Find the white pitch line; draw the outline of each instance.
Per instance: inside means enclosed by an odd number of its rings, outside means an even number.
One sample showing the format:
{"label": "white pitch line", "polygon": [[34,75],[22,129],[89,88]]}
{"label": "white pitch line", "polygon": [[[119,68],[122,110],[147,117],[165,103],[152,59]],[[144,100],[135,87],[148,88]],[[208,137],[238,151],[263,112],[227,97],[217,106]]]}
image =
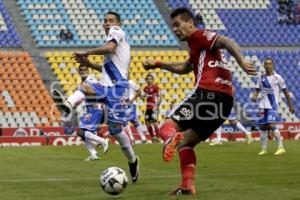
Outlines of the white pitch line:
{"label": "white pitch line", "polygon": [[[54,178],[34,179],[0,179],[0,182],[53,182],[70,181],[89,180],[95,180],[98,178],[96,177],[94,178],[88,177],[84,178]],[[245,175],[253,175],[276,174],[300,174],[300,172],[289,172],[284,171],[280,172],[270,172],[266,173],[260,172],[253,172],[237,173],[233,173],[227,174],[229,173],[220,174],[222,173],[212,173],[208,174],[196,175],[196,177],[205,176],[212,176],[210,175],[217,176],[233,176],[238,175],[236,176]],[[178,175],[172,174],[174,175],[142,175],[141,178],[151,179],[156,178],[170,178],[181,177],[181,175],[177,174]]]}

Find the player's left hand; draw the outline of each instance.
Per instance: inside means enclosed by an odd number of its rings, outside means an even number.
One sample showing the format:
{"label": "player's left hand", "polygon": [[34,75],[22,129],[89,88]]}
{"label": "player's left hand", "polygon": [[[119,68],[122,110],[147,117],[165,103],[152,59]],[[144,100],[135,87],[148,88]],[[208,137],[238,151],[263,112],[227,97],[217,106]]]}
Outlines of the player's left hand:
{"label": "player's left hand", "polygon": [[142,62],[143,64],[144,69],[148,70],[157,68],[156,61],[155,60],[147,59]]}
{"label": "player's left hand", "polygon": [[253,75],[253,76],[257,75],[258,72],[256,71],[256,67],[252,65],[254,64],[250,63],[252,62],[246,61],[240,64],[240,65],[245,72],[249,75]]}

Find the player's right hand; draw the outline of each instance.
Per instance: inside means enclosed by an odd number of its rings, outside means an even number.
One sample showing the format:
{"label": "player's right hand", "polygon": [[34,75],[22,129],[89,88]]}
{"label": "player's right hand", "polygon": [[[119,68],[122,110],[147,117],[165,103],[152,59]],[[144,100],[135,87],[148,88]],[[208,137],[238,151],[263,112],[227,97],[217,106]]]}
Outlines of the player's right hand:
{"label": "player's right hand", "polygon": [[77,55],[79,54],[75,53],[72,55],[72,58],[74,58],[76,62],[80,63],[82,65],[86,66],[90,66],[91,64],[89,60],[88,61],[88,57],[82,57]]}
{"label": "player's right hand", "polygon": [[254,66],[253,65],[251,62],[247,61],[243,62],[240,64],[240,65],[244,72],[245,71],[248,75],[252,75],[254,76],[258,74],[257,70],[256,72],[256,67]]}
{"label": "player's right hand", "polygon": [[154,60],[147,59],[142,62],[142,63],[145,70],[148,70],[158,68],[156,64],[156,61]]}
{"label": "player's right hand", "polygon": [[72,54],[72,58],[76,59],[74,60],[86,58],[88,57],[88,54],[84,53],[81,53],[75,52]]}

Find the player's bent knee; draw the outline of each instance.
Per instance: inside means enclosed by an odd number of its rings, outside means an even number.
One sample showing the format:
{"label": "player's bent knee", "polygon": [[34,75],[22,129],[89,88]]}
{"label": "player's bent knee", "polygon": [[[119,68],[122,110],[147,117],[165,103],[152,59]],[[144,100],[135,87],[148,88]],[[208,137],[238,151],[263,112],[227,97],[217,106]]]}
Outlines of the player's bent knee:
{"label": "player's bent knee", "polygon": [[85,137],[84,131],[85,133],[85,131],[81,129],[79,129],[77,133],[77,136],[81,137],[81,138],[84,142],[86,138]]}

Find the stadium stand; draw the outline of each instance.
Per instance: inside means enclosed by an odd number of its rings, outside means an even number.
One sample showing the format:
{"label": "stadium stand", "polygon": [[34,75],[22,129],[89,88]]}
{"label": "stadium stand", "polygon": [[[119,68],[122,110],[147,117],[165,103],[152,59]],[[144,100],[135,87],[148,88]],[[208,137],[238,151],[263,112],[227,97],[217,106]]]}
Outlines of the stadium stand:
{"label": "stadium stand", "polygon": [[0,47],[20,47],[21,45],[21,41],[17,34],[16,33],[14,26],[8,13],[5,7],[1,1],[0,2]]}
{"label": "stadium stand", "polygon": [[[134,46],[157,46],[161,47],[172,46],[178,46],[176,39],[169,29],[152,0],[104,0],[100,3],[95,0],[64,0],[60,1],[50,0],[43,0],[39,1],[31,0],[18,0],[19,5],[30,28],[33,36],[36,42],[39,47],[66,47],[75,46],[79,47],[84,46],[100,46],[104,41],[105,37],[105,33],[101,23],[102,15],[108,11],[113,10],[122,13],[123,23],[123,27],[129,38],[130,44]],[[62,29],[69,30],[73,33],[73,40],[67,41],[58,39],[58,35]]]}
{"label": "stadium stand", "polygon": [[[255,65],[263,72],[262,61],[265,57],[271,57],[275,60],[277,72],[283,76],[287,83],[288,88],[293,93],[296,110],[300,109],[300,94],[296,91],[299,86],[297,73],[298,75],[300,72],[300,51],[245,51],[245,53],[249,59],[253,61]],[[162,103],[162,116],[170,109],[170,104],[174,99],[178,102],[183,99],[186,94],[193,88],[194,82],[192,73],[182,76],[177,75],[157,68],[153,73],[155,77],[155,81],[162,90],[162,94],[164,94],[164,99]],[[76,67],[79,66],[71,58],[71,52],[47,52],[46,56],[54,72],[61,84],[67,94],[71,94],[73,92],[80,80]],[[145,86],[145,77],[148,72],[143,69],[142,62],[145,58],[152,58],[167,61],[182,61],[186,60],[188,55],[186,51],[133,51],[130,72],[130,77],[136,82],[140,84],[142,88]],[[239,68],[232,57],[229,60],[230,66],[233,66],[234,84],[237,89],[236,100],[243,105],[250,102],[250,94],[255,86],[255,80],[250,78]],[[281,98],[279,112],[281,115],[281,120],[288,121],[293,121],[298,120],[300,116],[298,112],[297,117],[288,113],[288,108],[285,102]],[[90,58],[94,62],[102,62],[104,58],[94,56]],[[140,112],[144,112],[146,106],[140,102]],[[100,73],[96,75],[100,78]]]}
{"label": "stadium stand", "polygon": [[195,13],[200,13],[203,17],[205,28],[217,31],[223,34],[233,38],[240,44],[244,46],[295,46],[300,44],[300,26],[294,25],[279,24],[277,21],[279,15],[277,11],[278,5],[276,0],[233,0],[229,1],[215,0],[210,1],[206,0],[166,0],[170,8],[175,8],[181,6],[192,8]]}
{"label": "stadium stand", "polygon": [[0,127],[6,128],[7,127],[31,127],[54,126],[59,126],[60,113],[56,107],[43,82],[38,72],[33,64],[29,55],[27,52],[0,52],[0,59],[1,63],[0,70],[1,77],[0,82]]}
{"label": "stadium stand", "polygon": [[[142,51],[132,51],[130,75],[133,80],[140,84],[142,89],[145,85],[145,77],[148,72],[143,69],[141,61],[147,58],[152,58],[167,61],[185,61],[188,56],[186,51],[173,50],[169,51],[149,51],[148,47],[177,47],[179,45],[152,0],[103,0],[101,4],[96,0],[18,0],[18,4],[30,29],[38,47],[88,47],[101,45],[105,38],[105,34],[101,22],[104,13],[110,10],[114,10],[122,13],[124,30],[129,36],[130,43],[135,47],[144,47],[148,48]],[[275,0],[232,0],[228,1],[216,0],[211,1],[205,0],[166,0],[171,9],[182,5],[193,9],[195,13],[199,12],[203,15],[206,28],[214,30],[234,38],[240,44],[246,46],[272,46],[291,46],[299,44],[300,38],[300,26],[286,25],[278,25],[277,20],[277,5]],[[5,78],[0,79],[0,125],[4,127],[29,126],[39,126],[44,125],[59,126],[59,121],[51,118],[50,107],[53,102],[28,54],[19,52],[2,52],[0,57],[3,64],[0,68],[1,75]],[[288,87],[293,94],[296,110],[300,110],[300,94],[296,91],[299,87],[298,78],[300,67],[300,51],[245,51],[245,53],[261,71],[263,58],[270,57],[275,58],[276,70],[285,78]],[[162,90],[164,96],[160,115],[164,116],[170,108],[170,103],[174,101],[179,102],[194,87],[193,73],[183,76],[175,75],[163,70],[156,69],[153,73],[156,82]],[[52,70],[67,95],[71,94],[80,82],[80,78],[77,71],[78,66],[71,57],[71,52],[65,51],[54,51],[45,53]],[[231,56],[228,61],[233,66],[234,84],[237,89],[236,98],[241,105],[248,103],[250,94],[255,84],[255,80],[245,76],[245,73],[240,70]],[[0,0],[0,46],[20,46],[21,42],[14,30],[9,16]],[[283,121],[299,121],[300,115],[298,111],[295,116],[288,114],[286,103],[281,99],[279,112]],[[74,34],[74,39],[70,41],[63,41],[57,37],[61,29],[69,30]],[[93,56],[92,61],[103,63],[103,57]],[[54,106],[54,118],[60,118],[60,113]],[[144,112],[145,104],[140,100],[140,113]],[[101,74],[94,72],[99,79]],[[24,69],[21,76],[20,68]],[[143,122],[142,114],[139,114]]]}

